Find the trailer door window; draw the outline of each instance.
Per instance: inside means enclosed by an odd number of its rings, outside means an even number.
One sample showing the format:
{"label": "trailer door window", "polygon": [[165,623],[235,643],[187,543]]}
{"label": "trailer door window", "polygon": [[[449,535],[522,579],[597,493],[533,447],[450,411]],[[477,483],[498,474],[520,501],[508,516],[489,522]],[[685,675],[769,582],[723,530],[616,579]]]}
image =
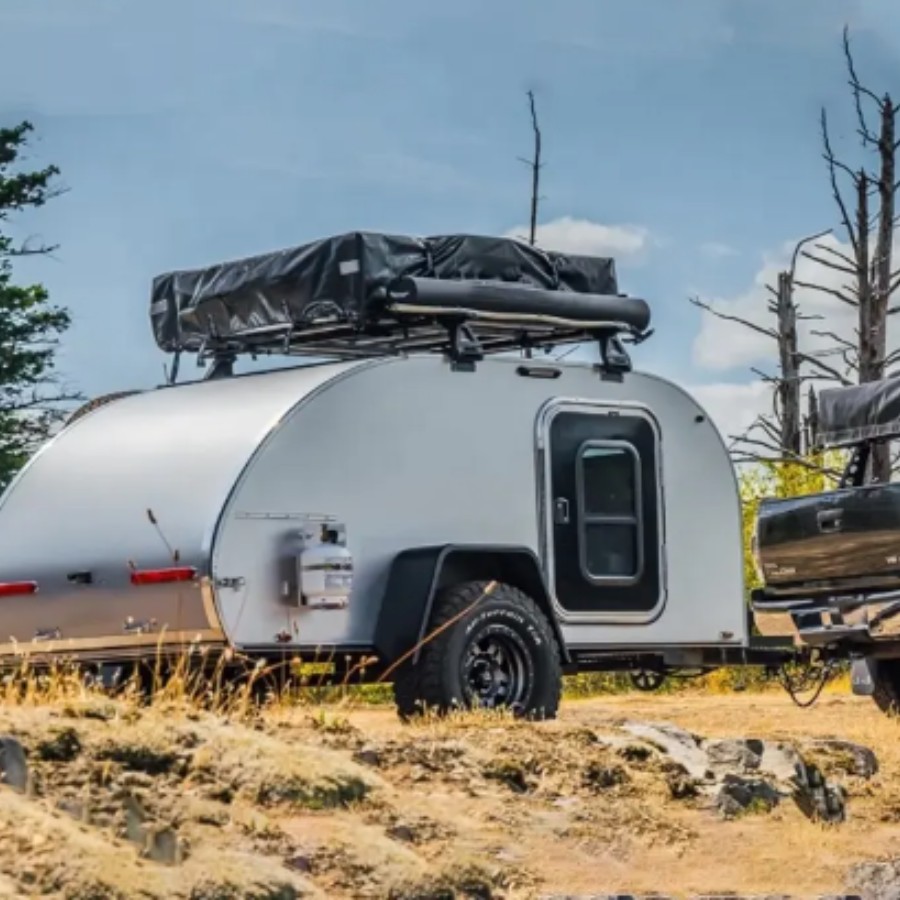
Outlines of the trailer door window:
{"label": "trailer door window", "polygon": [[639,457],[634,447],[626,443],[587,442],[578,453],[578,476],[580,500],[580,525],[581,565],[583,574],[589,581],[634,581],[640,577],[642,566],[641,542]]}

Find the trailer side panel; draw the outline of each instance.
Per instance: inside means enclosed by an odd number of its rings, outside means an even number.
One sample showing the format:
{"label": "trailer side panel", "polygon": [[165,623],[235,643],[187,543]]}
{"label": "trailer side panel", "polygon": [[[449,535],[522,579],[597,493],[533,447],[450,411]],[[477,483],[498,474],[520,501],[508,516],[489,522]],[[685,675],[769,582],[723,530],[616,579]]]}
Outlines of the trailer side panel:
{"label": "trailer side panel", "polygon": [[[37,592],[9,592],[0,598],[0,655],[26,649],[120,654],[153,647],[158,641],[222,641],[224,637],[210,589],[201,582],[207,572],[211,531],[235,481],[256,447],[302,395],[332,377],[343,365],[281,371],[163,388],[127,397],[93,411],[66,428],[31,460],[0,500],[0,584],[34,584]],[[132,584],[133,571],[195,567],[197,580]]]}
{"label": "trailer side panel", "polygon": [[[579,611],[579,604],[556,604],[568,644],[581,647],[740,646],[746,639],[740,507],[735,476],[722,438],[690,395],[660,378],[633,372],[621,382],[603,379],[588,365],[563,365],[555,379],[524,377],[516,360],[486,359],[472,372],[454,371],[445,360],[434,356],[378,360],[346,373],[306,396],[256,455],[239,482],[217,532],[213,563],[216,576],[240,579],[236,587],[218,591],[223,618],[238,645],[247,649],[318,650],[326,657],[335,648],[370,648],[394,557],[411,548],[450,544],[525,547],[552,566],[542,538],[554,498],[546,496],[538,437],[541,409],[558,398],[606,404],[612,411],[641,407],[650,411],[660,431],[658,488],[663,542],[657,604],[645,603],[640,616],[604,602]],[[307,514],[331,515],[345,527],[356,567],[350,604],[344,609],[307,609],[285,594],[285,554],[292,553],[300,519]],[[554,579],[545,571],[545,579],[552,594]]]}

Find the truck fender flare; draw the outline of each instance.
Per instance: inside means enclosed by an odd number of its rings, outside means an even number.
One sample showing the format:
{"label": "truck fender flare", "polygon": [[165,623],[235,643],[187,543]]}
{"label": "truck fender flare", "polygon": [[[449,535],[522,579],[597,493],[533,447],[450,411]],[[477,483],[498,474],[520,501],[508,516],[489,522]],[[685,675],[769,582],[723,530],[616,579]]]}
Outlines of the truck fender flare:
{"label": "truck fender flare", "polygon": [[435,600],[440,591],[449,585],[474,580],[496,580],[517,587],[532,598],[547,618],[559,646],[563,665],[572,662],[535,553],[527,547],[503,545],[469,545],[447,544],[403,550],[393,559],[378,611],[373,642],[375,651],[386,664],[390,665],[415,648],[410,658],[413,664],[418,662],[420,651],[418,645],[425,639]]}

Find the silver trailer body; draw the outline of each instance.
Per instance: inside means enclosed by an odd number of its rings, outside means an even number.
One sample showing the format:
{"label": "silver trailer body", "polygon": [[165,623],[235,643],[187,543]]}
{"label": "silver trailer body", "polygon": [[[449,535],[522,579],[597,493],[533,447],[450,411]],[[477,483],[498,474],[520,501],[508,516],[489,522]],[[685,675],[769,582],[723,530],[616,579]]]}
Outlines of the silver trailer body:
{"label": "silver trailer body", "polygon": [[[411,548],[445,545],[523,547],[537,556],[564,645],[574,651],[742,647],[749,642],[744,595],[740,504],[734,471],[723,441],[707,415],[684,390],[660,378],[637,372],[609,380],[593,367],[486,358],[470,373],[432,354],[316,365],[159,388],[102,406],[63,430],[36,455],[0,499],[0,584],[33,586],[0,598],[0,654],[53,651],[116,658],[145,652],[157,644],[197,643],[261,653],[373,651],[378,625],[390,616],[389,576],[395,558]],[[585,460],[623,447],[603,430],[622,416],[633,423],[649,453],[626,445],[638,468],[641,511],[654,510],[656,519],[617,512],[605,525],[622,530],[633,524],[640,571],[636,577],[595,577],[585,555],[586,527],[605,523],[585,505]],[[325,515],[342,524],[355,567],[349,603],[343,607],[306,607],[291,594],[298,532],[305,518]],[[190,581],[133,583],[132,573],[164,570],[192,566],[198,577]],[[558,442],[569,442],[564,460],[555,456]],[[559,479],[581,491],[576,497]]]}

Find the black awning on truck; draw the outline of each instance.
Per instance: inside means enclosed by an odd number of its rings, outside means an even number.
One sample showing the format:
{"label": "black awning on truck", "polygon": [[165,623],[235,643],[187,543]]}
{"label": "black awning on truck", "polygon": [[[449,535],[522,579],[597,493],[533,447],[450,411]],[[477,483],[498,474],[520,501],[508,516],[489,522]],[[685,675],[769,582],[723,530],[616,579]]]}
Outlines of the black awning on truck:
{"label": "black awning on truck", "polygon": [[853,386],[823,390],[819,396],[819,423],[817,442],[822,447],[844,447],[872,440],[887,439],[900,436],[900,379],[894,377]]}

